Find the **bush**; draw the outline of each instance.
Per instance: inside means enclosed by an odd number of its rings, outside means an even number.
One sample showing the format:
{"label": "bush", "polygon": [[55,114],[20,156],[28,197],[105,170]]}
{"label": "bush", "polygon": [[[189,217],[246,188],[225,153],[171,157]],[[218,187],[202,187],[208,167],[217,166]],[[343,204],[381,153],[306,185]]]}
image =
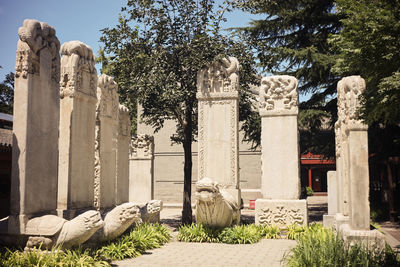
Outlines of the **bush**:
{"label": "bush", "polygon": [[79,266],[83,267],[90,266],[112,266],[108,263],[112,260],[121,260],[127,258],[133,258],[139,256],[146,250],[158,247],[168,242],[171,238],[169,230],[165,226],[158,224],[141,224],[128,233],[113,241],[101,245],[97,248],[83,250],[82,248],[61,251],[54,248],[50,251],[42,251],[38,249],[26,252],[19,250],[4,249],[0,253],[0,266]]}
{"label": "bush", "polygon": [[184,225],[180,227],[179,228],[178,236],[178,240],[184,242],[199,242],[218,243],[220,242],[219,235],[221,233],[222,229],[218,228],[214,228],[206,227],[201,224],[196,224],[192,223],[191,225]]}
{"label": "bush", "polygon": [[308,186],[306,188],[306,195],[308,196],[312,196],[313,194],[314,193],[312,188]]}
{"label": "bush", "polygon": [[274,225],[260,225],[258,226],[261,236],[261,237],[269,239],[277,239],[281,237],[281,230],[278,226]]}
{"label": "bush", "polygon": [[231,227],[224,228],[218,237],[221,242],[229,244],[251,244],[259,242],[259,241],[262,237],[261,232],[257,226],[253,224],[249,224],[251,225],[242,225]]}
{"label": "bush", "polygon": [[330,229],[326,229],[316,224],[315,224],[305,229],[304,233],[299,235],[297,241],[297,246],[290,250],[289,254],[286,254],[284,259],[289,267],[312,266],[382,266],[400,266],[399,262],[390,247],[388,245],[383,251],[376,248],[368,249],[366,247],[359,245],[349,246],[345,245],[340,236],[335,233]]}

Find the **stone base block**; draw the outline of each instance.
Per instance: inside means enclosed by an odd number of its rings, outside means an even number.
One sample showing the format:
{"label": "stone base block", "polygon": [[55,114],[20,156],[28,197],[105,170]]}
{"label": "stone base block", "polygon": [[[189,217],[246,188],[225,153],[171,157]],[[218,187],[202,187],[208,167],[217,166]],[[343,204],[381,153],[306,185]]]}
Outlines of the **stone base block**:
{"label": "stone base block", "polygon": [[335,216],[335,220],[334,227],[336,230],[339,230],[342,225],[350,223],[349,222],[349,216],[344,216],[343,214],[339,213],[338,212]]}
{"label": "stone base block", "polygon": [[358,244],[359,245],[365,246],[372,249],[375,248],[380,249],[384,249],[385,247],[385,238],[383,234],[376,230],[355,230],[351,229],[349,224],[342,224],[340,228],[340,232],[345,243],[352,245]]}
{"label": "stone base block", "polygon": [[326,214],[324,215],[323,216],[323,226],[327,228],[334,228],[336,223],[336,216],[334,215],[330,215]]}
{"label": "stone base block", "polygon": [[308,223],[307,203],[306,200],[279,200],[257,199],[255,203],[255,223],[258,225],[263,224],[272,225],[276,225],[282,227],[293,224],[303,225],[307,225]]}

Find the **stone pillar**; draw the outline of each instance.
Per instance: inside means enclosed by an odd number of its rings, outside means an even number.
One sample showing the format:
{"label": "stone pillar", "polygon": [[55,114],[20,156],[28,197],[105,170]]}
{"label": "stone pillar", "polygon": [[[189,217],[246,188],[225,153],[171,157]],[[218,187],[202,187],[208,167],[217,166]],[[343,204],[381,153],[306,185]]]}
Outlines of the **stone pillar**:
{"label": "stone pillar", "polygon": [[338,98],[345,103],[343,105],[346,121],[346,143],[348,156],[346,169],[348,176],[349,223],[340,225],[340,227],[344,240],[351,243],[358,242],[371,242],[378,243],[379,246],[383,246],[384,237],[377,230],[371,231],[370,226],[369,186],[368,153],[368,128],[358,117],[357,112],[360,106],[359,98],[365,89],[366,85],[364,79],[359,76],[350,76],[342,79],[338,84]]}
{"label": "stone pillar", "polygon": [[130,143],[129,160],[129,202],[138,203],[146,203],[154,198],[154,137],[149,135],[141,134],[132,138]]}
{"label": "stone pillar", "polygon": [[323,225],[326,227],[332,227],[334,226],[336,213],[338,212],[337,205],[338,207],[337,180],[336,171],[328,171],[327,174],[327,178],[328,200],[328,214],[323,215]]}
{"label": "stone pillar", "polygon": [[79,41],[71,41],[63,44],[61,48],[61,52],[62,56],[61,60],[60,103],[59,157],[58,174],[58,200],[57,207],[58,215],[67,219],[71,219],[75,217],[76,213],[93,207],[93,190],[87,190],[94,187],[94,156],[95,134],[95,117],[97,99],[96,95],[97,85],[97,72],[94,66],[95,60],[91,47]]}
{"label": "stone pillar", "polygon": [[221,185],[233,196],[237,204],[240,206],[240,181],[239,177],[238,136],[239,70],[239,63],[235,57],[229,57],[215,62],[211,64],[206,68],[199,71],[197,79],[198,119],[198,179],[209,178]]}
{"label": "stone pillar", "polygon": [[104,210],[113,207],[116,203],[116,150],[116,135],[118,124],[119,102],[117,91],[117,85],[112,77],[103,74],[98,77],[97,100],[95,138],[95,157],[94,180],[94,206],[99,210]]}
{"label": "stone pillar", "polygon": [[119,114],[118,119],[119,123],[118,130],[118,137],[117,146],[118,144],[117,153],[117,165],[116,188],[116,198],[117,196],[116,204],[121,204],[129,201],[129,151],[131,136],[130,132],[131,125],[129,113],[129,109],[123,105],[119,104]]}
{"label": "stone pillar", "polygon": [[258,199],[256,202],[256,223],[271,223],[284,225],[290,223],[307,224],[307,206],[305,200],[299,200],[300,194],[299,159],[298,130],[298,104],[297,81],[296,77],[277,75],[279,76],[263,77],[261,81],[260,92],[260,104],[259,111],[262,123],[261,143],[262,151],[262,173],[261,188],[264,199]]}
{"label": "stone pillar", "polygon": [[27,19],[18,30],[19,38],[17,48],[14,99],[14,114],[12,158],[11,201],[9,224],[9,233],[24,234],[25,226],[29,218],[37,215],[50,214],[55,214],[57,206],[57,176],[58,154],[59,104],[59,87],[60,59],[59,52],[60,44],[55,34],[55,29],[46,23]]}

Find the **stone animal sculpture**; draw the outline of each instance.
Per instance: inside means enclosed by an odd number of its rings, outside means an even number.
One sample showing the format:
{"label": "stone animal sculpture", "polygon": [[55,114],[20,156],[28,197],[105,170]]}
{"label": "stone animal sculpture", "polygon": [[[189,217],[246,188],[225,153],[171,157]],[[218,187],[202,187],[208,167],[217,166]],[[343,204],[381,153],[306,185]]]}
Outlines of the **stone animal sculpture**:
{"label": "stone animal sculpture", "polygon": [[119,236],[123,233],[135,222],[140,221],[140,210],[135,204],[127,202],[116,207],[107,213],[104,218],[104,227],[99,229],[86,243],[98,243],[114,239]]}
{"label": "stone animal sculpture", "polygon": [[136,205],[140,208],[141,218],[142,222],[147,223],[154,223],[159,222],[160,212],[162,209],[163,204],[161,200],[152,200],[143,205]]}
{"label": "stone animal sculpture", "polygon": [[24,250],[28,250],[34,247],[40,247],[43,249],[50,249],[56,246],[63,249],[79,245],[88,240],[99,228],[103,227],[104,223],[98,211],[90,210],[80,215],[69,221],[60,217],[53,215],[47,215],[30,219],[26,226],[26,233],[29,237]]}
{"label": "stone animal sculpture", "polygon": [[203,178],[196,183],[196,189],[195,193],[196,203],[196,222],[213,227],[226,227],[235,224],[239,224],[240,220],[240,208],[234,197],[225,189],[220,185],[209,178]]}

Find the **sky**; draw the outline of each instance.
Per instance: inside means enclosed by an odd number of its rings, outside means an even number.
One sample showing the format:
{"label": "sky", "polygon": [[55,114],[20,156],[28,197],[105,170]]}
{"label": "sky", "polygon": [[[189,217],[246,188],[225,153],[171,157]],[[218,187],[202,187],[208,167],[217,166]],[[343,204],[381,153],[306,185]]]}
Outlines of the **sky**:
{"label": "sky", "polygon": [[[18,38],[18,29],[23,23],[24,19],[35,19],[47,23],[55,28],[57,36],[61,44],[68,41],[77,40],[81,41],[91,46],[96,56],[101,44],[99,41],[101,34],[100,30],[107,27],[112,27],[116,25],[118,21],[118,15],[121,11],[121,7],[125,5],[128,0],[0,0],[0,67],[0,81],[4,80],[4,76],[15,69],[16,49]],[[260,18],[250,14],[238,11],[235,11],[227,15],[227,23],[223,24],[224,28],[246,26],[253,18]],[[222,0],[217,0],[217,2],[222,2]]]}

